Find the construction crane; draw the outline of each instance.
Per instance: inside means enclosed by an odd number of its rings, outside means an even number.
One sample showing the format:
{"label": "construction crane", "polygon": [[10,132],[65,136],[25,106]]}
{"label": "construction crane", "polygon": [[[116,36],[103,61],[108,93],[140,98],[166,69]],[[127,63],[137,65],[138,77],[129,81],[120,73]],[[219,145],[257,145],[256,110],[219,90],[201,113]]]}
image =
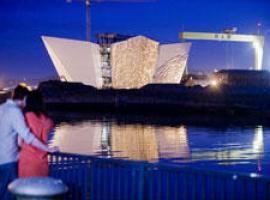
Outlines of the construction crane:
{"label": "construction crane", "polygon": [[264,43],[264,38],[263,36],[255,35],[248,35],[236,34],[235,35],[233,31],[226,30],[225,33],[218,33],[198,32],[181,32],[179,35],[180,39],[199,40],[223,41],[230,42],[248,42],[252,43],[254,48],[255,54],[255,62],[254,64],[255,70],[262,70],[263,51]]}
{"label": "construction crane", "polygon": [[121,3],[119,2],[126,3],[141,3],[152,2],[156,2],[159,0],[66,0],[67,3],[78,2],[83,2],[85,3],[86,15],[85,19],[86,21],[86,40],[89,41],[91,40],[91,6],[93,2],[99,3],[106,2],[110,2]]}

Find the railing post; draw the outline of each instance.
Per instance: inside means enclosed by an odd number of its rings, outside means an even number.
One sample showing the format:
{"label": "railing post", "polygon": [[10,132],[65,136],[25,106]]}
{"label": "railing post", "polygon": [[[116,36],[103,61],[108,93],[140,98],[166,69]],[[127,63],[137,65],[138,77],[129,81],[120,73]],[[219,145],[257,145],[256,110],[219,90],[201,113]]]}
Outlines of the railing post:
{"label": "railing post", "polygon": [[145,172],[147,169],[147,168],[144,163],[140,163],[139,170],[139,179],[138,183],[139,181],[138,186],[139,186],[138,189],[138,200],[142,200],[144,199],[145,185],[145,179],[148,177],[145,177],[147,173]]}
{"label": "railing post", "polygon": [[95,175],[95,166],[96,162],[95,164],[94,160],[92,160],[90,166],[91,171],[90,180],[90,196],[91,198],[89,199],[95,199],[94,191],[95,191],[94,189],[95,185],[94,187],[95,183],[94,185],[95,177],[94,179]]}

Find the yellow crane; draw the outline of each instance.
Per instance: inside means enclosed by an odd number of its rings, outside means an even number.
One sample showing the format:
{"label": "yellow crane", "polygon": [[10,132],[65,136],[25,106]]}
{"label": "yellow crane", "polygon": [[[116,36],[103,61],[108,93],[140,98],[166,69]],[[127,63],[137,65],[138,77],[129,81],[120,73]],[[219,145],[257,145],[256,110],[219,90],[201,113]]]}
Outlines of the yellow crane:
{"label": "yellow crane", "polygon": [[223,41],[232,42],[248,42],[252,43],[254,48],[255,54],[255,62],[254,64],[255,70],[262,70],[263,51],[264,43],[264,38],[263,36],[255,35],[250,35],[234,34],[234,32],[217,33],[201,32],[182,32],[180,34],[179,33],[180,39],[199,40]]}

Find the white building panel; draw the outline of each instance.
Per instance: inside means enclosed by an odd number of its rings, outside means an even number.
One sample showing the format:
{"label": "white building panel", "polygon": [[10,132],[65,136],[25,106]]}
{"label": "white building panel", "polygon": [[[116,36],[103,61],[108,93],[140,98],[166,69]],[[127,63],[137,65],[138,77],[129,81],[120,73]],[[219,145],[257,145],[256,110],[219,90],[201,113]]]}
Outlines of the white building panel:
{"label": "white building panel", "polygon": [[160,45],[159,48],[159,52],[157,64],[153,82],[158,83],[180,83],[180,81],[184,73],[187,63],[190,48],[191,44],[189,43],[175,43],[173,44],[168,44]]}
{"label": "white building panel", "polygon": [[102,88],[101,61],[100,48],[98,44],[83,41],[59,38],[42,36],[42,39],[44,43],[52,61],[56,69],[58,74],[62,80],[73,82],[81,82],[87,85],[91,85],[98,88]]}

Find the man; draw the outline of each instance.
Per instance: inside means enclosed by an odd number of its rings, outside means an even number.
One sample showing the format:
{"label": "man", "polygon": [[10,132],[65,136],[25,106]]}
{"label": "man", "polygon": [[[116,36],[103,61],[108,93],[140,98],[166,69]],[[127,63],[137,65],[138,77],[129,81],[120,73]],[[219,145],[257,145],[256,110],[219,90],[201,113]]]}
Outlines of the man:
{"label": "man", "polygon": [[56,148],[49,148],[38,140],[30,131],[25,122],[23,114],[21,110],[25,105],[26,96],[30,92],[27,88],[19,85],[15,89],[12,95],[12,99],[8,99],[4,104],[0,105],[0,199],[2,200],[7,199],[11,199],[11,197],[7,190],[8,184],[17,178],[17,162],[19,153],[18,150],[18,135],[28,144],[30,144],[44,151],[50,152],[54,152]]}

